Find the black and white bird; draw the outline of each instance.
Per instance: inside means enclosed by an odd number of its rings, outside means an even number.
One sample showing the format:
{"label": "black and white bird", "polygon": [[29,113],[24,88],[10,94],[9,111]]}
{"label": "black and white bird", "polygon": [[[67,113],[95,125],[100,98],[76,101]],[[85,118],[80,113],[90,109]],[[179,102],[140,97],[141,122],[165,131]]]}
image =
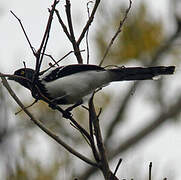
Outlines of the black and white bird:
{"label": "black and white bird", "polygon": [[[56,104],[81,104],[84,97],[88,95],[98,88],[103,87],[114,81],[123,81],[146,80],[151,80],[155,77],[161,75],[166,75],[173,74],[176,66],[171,66],[141,67],[116,67],[108,69],[94,65],[78,64],[74,65],[70,65],[54,68],[46,72],[42,75],[40,75],[35,79],[34,83],[39,89],[42,95],[46,97],[50,100],[56,102]],[[32,86],[31,82],[33,81],[35,70],[28,68],[22,68],[14,72],[14,75],[20,76],[26,78],[26,79],[15,78],[15,77],[9,79],[13,80],[32,91]],[[31,94],[36,98],[34,99],[42,99],[41,96]],[[25,80],[28,79],[29,81]]]}

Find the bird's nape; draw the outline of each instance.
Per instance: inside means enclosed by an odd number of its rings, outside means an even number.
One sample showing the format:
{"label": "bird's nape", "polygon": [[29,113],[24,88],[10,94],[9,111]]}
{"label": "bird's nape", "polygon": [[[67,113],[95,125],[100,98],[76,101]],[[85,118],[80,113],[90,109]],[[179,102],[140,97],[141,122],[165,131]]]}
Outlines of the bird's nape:
{"label": "bird's nape", "polygon": [[16,70],[13,75],[16,75],[8,78],[9,80],[13,80],[17,82],[26,88],[30,89],[30,86],[29,85],[33,79],[34,73],[36,72],[32,69],[28,68],[23,68]]}

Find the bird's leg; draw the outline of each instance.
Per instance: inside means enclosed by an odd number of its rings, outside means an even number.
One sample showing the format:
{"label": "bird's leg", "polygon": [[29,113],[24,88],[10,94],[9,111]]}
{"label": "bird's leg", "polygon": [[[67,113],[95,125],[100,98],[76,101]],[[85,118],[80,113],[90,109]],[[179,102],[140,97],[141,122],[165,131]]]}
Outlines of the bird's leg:
{"label": "bird's leg", "polygon": [[71,111],[75,108],[82,104],[84,102],[81,100],[79,101],[73,105],[69,107],[66,109],[65,110],[65,111],[70,113],[70,111]]}
{"label": "bird's leg", "polygon": [[63,117],[67,119],[68,118],[72,116],[70,112],[70,111],[63,110],[63,109],[56,105],[59,105],[54,101],[52,100],[49,104],[49,106],[51,109],[60,111],[63,115]]}
{"label": "bird's leg", "polygon": [[49,107],[53,108],[51,109],[56,109],[55,106],[59,104],[64,104],[63,101],[63,100],[66,95],[63,95],[63,96],[50,100],[51,102],[49,105]]}
{"label": "bird's leg", "polygon": [[52,102],[48,104],[51,109],[55,110],[56,109],[56,105],[58,105],[53,102]]}
{"label": "bird's leg", "polygon": [[[59,104],[64,104],[64,99],[66,95],[63,96],[58,98],[53,99],[49,105],[49,107],[51,107],[53,109],[57,109],[55,106]],[[64,115],[65,113],[64,118],[66,115],[71,116],[71,111],[75,108],[83,103],[83,100],[81,100],[79,101],[73,105],[64,110],[65,111]]]}

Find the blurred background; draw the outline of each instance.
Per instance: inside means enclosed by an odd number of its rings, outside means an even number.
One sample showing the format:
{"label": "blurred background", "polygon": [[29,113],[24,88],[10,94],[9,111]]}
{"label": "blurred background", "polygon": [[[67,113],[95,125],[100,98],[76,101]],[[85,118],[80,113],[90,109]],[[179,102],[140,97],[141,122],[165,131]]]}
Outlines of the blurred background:
{"label": "blurred background", "polygon": [[[172,76],[165,76],[156,81],[129,82],[113,83],[96,94],[95,101],[97,110],[103,108],[100,118],[101,126],[110,162],[110,166],[114,170],[120,157],[123,161],[117,174],[120,179],[135,179],[144,180],[148,179],[148,163],[153,162],[153,179],[158,180],[166,178],[176,180],[181,180],[181,121],[180,117],[181,97],[181,71],[180,67],[181,51],[181,10],[181,0],[159,0],[155,1],[139,0],[133,2],[132,7],[120,36],[117,39],[103,65],[136,66],[171,65],[176,65],[176,73]],[[65,149],[58,145],[42,131],[34,125],[24,113],[15,114],[20,109],[1,84],[0,86],[0,179],[11,180],[42,180],[57,179],[64,180],[77,178],[83,180],[87,179],[94,180],[102,179],[102,174],[69,153]],[[47,9],[52,4],[47,0],[30,1],[16,0],[12,1],[0,0],[0,71],[4,73],[12,73],[17,69],[23,67],[24,60],[27,67],[35,68],[35,60],[17,21],[10,13],[10,9],[20,18],[35,49],[39,47],[47,21],[48,15]],[[130,2],[125,1],[103,1],[98,9],[94,22],[89,31],[90,62],[98,65],[109,42],[116,30],[120,20],[124,16],[125,10]],[[45,103],[39,102],[29,109],[36,117],[78,151],[93,159],[89,147],[79,133],[65,119],[61,119],[59,114],[49,109]],[[48,46],[46,53],[51,55],[57,60],[73,49],[64,34],[55,16]],[[87,19],[87,1],[79,0],[79,2],[72,2],[72,10],[75,32],[78,37]],[[30,92],[13,82],[9,82],[25,105],[29,105],[33,101]],[[86,128],[88,127],[88,116],[87,111],[80,107],[73,112],[76,119]],[[61,1],[57,7],[62,18],[66,21],[64,10],[64,1]],[[60,64],[67,64],[76,63],[75,57],[71,54]],[[47,56],[44,60],[43,68],[47,67],[51,60]],[[80,49],[87,49],[84,42]],[[82,54],[86,63],[86,51]],[[92,9],[94,4],[90,3],[88,8]]]}

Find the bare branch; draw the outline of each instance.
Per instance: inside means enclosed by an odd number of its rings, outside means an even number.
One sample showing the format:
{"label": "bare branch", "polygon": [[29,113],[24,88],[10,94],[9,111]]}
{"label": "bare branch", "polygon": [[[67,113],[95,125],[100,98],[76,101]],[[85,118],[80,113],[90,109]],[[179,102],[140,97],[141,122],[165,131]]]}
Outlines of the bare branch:
{"label": "bare branch", "polygon": [[74,128],[79,131],[79,132],[82,136],[88,145],[91,147],[91,145],[89,141],[86,137],[74,124],[70,122],[70,125]]}
{"label": "bare branch", "polygon": [[152,162],[150,162],[149,167],[149,180],[153,179],[152,178]]}
{"label": "bare branch", "polygon": [[55,12],[58,18],[59,22],[61,25],[63,30],[70,41],[71,41],[71,37],[66,26],[60,16],[59,11],[55,9]]}
{"label": "bare branch", "polygon": [[103,143],[101,132],[99,124],[99,119],[98,121],[94,106],[93,101],[93,96],[92,96],[89,102],[89,113],[90,121],[93,123],[94,127],[95,135],[97,143],[97,144],[101,158],[102,165],[103,163],[105,167],[104,168],[108,169],[109,172],[109,167],[106,154],[105,151],[105,149]]}
{"label": "bare branch", "polygon": [[[89,55],[90,57],[89,52],[89,43],[88,39],[89,33],[89,27],[91,26],[89,26],[86,33],[86,39],[87,53],[87,64],[89,64]],[[88,18],[90,18],[89,4],[92,3],[93,3],[93,1],[89,1],[87,4],[87,8]]]}
{"label": "bare branch", "polygon": [[101,0],[96,0],[94,7],[90,16],[84,28],[83,29],[81,34],[77,42],[77,43],[79,46],[86,33],[90,26],[93,21],[94,17],[98,7]]}
{"label": "bare branch", "polygon": [[43,54],[46,56],[50,58],[50,60],[51,58],[54,63],[54,65],[49,65],[52,67],[54,67],[56,64],[59,68],[59,65],[53,57],[52,55],[48,54]]}
{"label": "bare branch", "polygon": [[[70,120],[72,123],[73,124],[77,127],[78,130],[79,128],[80,133],[84,134],[85,136],[89,141],[92,146],[93,142],[93,141],[91,137],[87,131],[77,122],[76,121],[67,111],[65,111],[59,106],[53,102],[51,101],[41,93],[40,89],[39,89],[36,84],[35,87],[34,85],[35,91],[32,90],[31,92],[33,97],[34,97],[38,96],[35,94],[39,93],[37,94],[39,95],[41,100],[45,101],[51,108],[52,106],[55,111],[55,109],[58,110],[61,114],[62,112],[63,117]],[[33,82],[32,82],[28,79],[21,76],[13,75],[4,74],[0,74],[0,77],[14,77],[22,79],[25,81],[28,81],[28,84],[29,82],[31,89],[33,85]],[[26,109],[24,106],[23,110],[25,111]]]}
{"label": "bare branch", "polygon": [[72,43],[75,43],[75,38],[73,26],[72,21],[71,11],[71,7],[70,0],[66,0],[66,5],[65,6],[67,18],[69,29],[71,39]]}
{"label": "bare branch", "polygon": [[[164,123],[170,120],[174,120],[172,118],[176,116],[180,113],[181,101],[181,96],[180,96],[175,104],[171,105],[168,109],[170,110],[164,113],[161,112],[160,115],[151,121],[152,120],[148,121],[151,122],[151,123],[147,125],[141,130],[134,134],[129,138],[127,139],[116,148],[115,150],[111,149],[109,151],[111,152],[109,157],[109,161],[113,159],[116,156],[133,146],[144,138],[152,132],[158,128]],[[96,172],[97,169],[93,168],[88,168],[81,177],[81,179],[87,178],[89,177]]]}
{"label": "bare branch", "polygon": [[77,59],[78,63],[83,63],[83,60],[80,52],[79,45],[76,41],[75,38],[73,26],[72,21],[71,11],[71,7],[70,0],[66,0],[66,4],[65,6],[67,18],[69,28],[71,40],[70,40],[72,44],[74,49],[74,53]]}
{"label": "bare branch", "polygon": [[4,87],[7,89],[9,93],[16,102],[30,118],[31,120],[32,121],[42,130],[53,139],[59,144],[61,145],[67,150],[71,153],[79,158],[85,162],[95,167],[98,167],[98,165],[78,152],[73,149],[72,147],[67,144],[62,140],[61,141],[60,137],[55,134],[38,120],[28,111],[16,95],[9,85],[6,79],[4,74],[0,73],[0,76],[2,80]]}
{"label": "bare branch", "polygon": [[21,19],[19,19],[13,11],[10,11],[17,20],[18,20],[21,27],[25,36],[28,43],[31,49],[34,56],[36,56],[36,53],[35,49],[32,45],[29,39],[24,27],[21,21]]}
{"label": "bare branch", "polygon": [[[109,126],[109,128],[106,135],[105,141],[106,145],[108,141],[114,130],[114,129],[118,123],[122,120],[121,117],[123,114],[132,96],[132,92],[142,83],[141,81],[137,81],[131,86],[126,95],[125,95],[121,105],[120,106],[120,107],[116,116],[113,120]],[[151,66],[155,65],[160,59],[163,54],[171,49],[173,44],[174,43],[176,39],[180,37],[181,29],[181,27],[178,26],[178,28],[174,34],[167,40],[165,41],[153,56],[150,63],[147,65]]]}
{"label": "bare branch", "polygon": [[43,38],[40,46],[36,54],[36,63],[35,72],[36,70],[34,77],[35,80],[36,76],[38,76],[38,72],[39,73],[43,58],[43,57],[45,53],[46,47],[48,42],[49,36],[50,31],[53,18],[53,13],[54,15],[56,5],[60,2],[58,0],[54,0],[54,2],[52,6],[51,10],[49,10],[50,13],[47,24]]}
{"label": "bare branch", "polygon": [[129,0],[129,6],[125,13],[125,15],[123,19],[124,20],[121,20],[118,28],[116,32],[108,45],[108,47],[107,47],[102,59],[99,65],[100,67],[102,65],[107,55],[110,50],[110,49],[114,42],[117,37],[122,30],[123,25],[127,18],[129,12],[131,8],[132,2],[132,0]]}
{"label": "bare branch", "polygon": [[120,158],[116,167],[115,172],[114,170],[114,174],[115,176],[117,172],[122,161],[122,159]]}
{"label": "bare branch", "polygon": [[[38,102],[38,100],[34,100],[36,101],[32,101],[34,102],[29,105],[24,108],[27,109],[31,107],[36,103]],[[14,114],[16,115],[23,111],[23,109],[21,109]]]}
{"label": "bare branch", "polygon": [[132,135],[130,138],[126,139],[125,140],[125,141],[118,146],[115,150],[111,150],[110,159],[111,159],[117,155],[121,153],[134,145],[138,142],[140,141],[152,132],[161,126],[161,125],[169,120],[173,120],[171,118],[175,117],[176,116],[180,113],[181,100],[181,96],[176,99],[178,99],[176,103],[171,105],[172,106],[168,107],[169,111],[166,112],[162,111],[160,113],[157,117],[152,120],[148,121],[152,123],[147,124],[144,128],[143,128],[139,131]]}
{"label": "bare branch", "polygon": [[[45,70],[39,73],[41,74],[47,71],[53,67],[64,59],[69,55],[75,51],[71,51],[69,52],[60,59],[53,64],[48,68]],[[80,50],[80,52],[84,52],[86,50]]]}
{"label": "bare branch", "polygon": [[99,149],[100,160],[99,165],[100,163],[100,168],[106,180],[118,180],[118,179],[111,171],[109,167],[107,156],[103,141],[100,127],[99,122],[99,120],[96,114],[95,108],[93,102],[93,101],[94,93],[89,101],[89,113],[90,121],[93,123],[95,135],[97,143],[98,151]]}
{"label": "bare branch", "polygon": [[92,151],[96,161],[99,162],[100,160],[99,154],[98,154],[95,143],[94,139],[93,126],[94,115],[91,109],[88,109],[89,113],[89,129],[90,135],[92,138],[93,142],[91,148],[92,146]]}

